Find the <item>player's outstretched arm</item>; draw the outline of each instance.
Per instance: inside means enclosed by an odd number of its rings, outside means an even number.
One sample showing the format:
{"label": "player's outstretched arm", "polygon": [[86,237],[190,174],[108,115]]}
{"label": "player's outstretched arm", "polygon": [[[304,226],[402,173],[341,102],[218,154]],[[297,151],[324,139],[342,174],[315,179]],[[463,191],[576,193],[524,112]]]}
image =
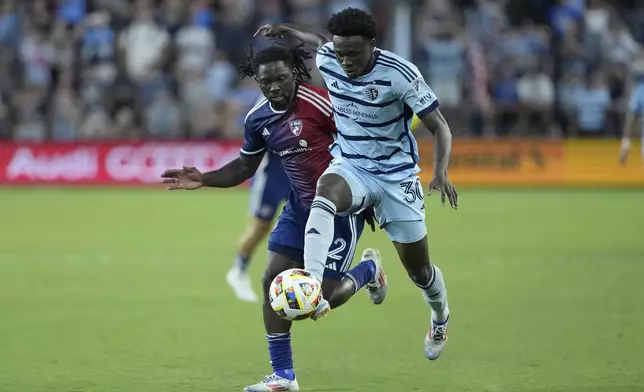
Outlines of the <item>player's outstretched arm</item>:
{"label": "player's outstretched arm", "polygon": [[263,154],[255,156],[241,156],[230,162],[218,170],[202,173],[197,168],[184,166],[182,169],[167,169],[161,176],[164,184],[169,184],[168,190],[195,190],[204,186],[206,187],[227,188],[239,185],[250,178],[257,170],[263,158]]}
{"label": "player's outstretched arm", "polygon": [[446,195],[451,207],[456,209],[458,206],[457,193],[454,187],[447,178],[447,170],[450,158],[452,141],[452,137],[450,129],[445,119],[439,109],[435,109],[430,113],[424,116],[421,121],[434,136],[434,177],[429,186],[430,195],[434,189],[441,192],[441,201],[444,206],[445,202]]}
{"label": "player's outstretched arm", "polygon": [[300,28],[292,24],[282,23],[271,23],[260,27],[253,36],[264,36],[270,38],[281,38],[285,35],[290,35],[303,42],[318,49],[329,41],[325,36],[314,31]]}

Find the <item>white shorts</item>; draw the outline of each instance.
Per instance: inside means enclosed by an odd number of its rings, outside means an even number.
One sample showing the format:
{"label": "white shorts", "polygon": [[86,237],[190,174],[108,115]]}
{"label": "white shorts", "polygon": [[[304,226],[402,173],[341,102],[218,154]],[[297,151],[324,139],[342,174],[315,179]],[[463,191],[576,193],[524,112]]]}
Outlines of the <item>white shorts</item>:
{"label": "white shorts", "polygon": [[345,179],[351,188],[352,196],[352,204],[350,208],[340,215],[346,215],[358,212],[368,207],[373,206],[376,218],[391,240],[400,243],[414,243],[424,238],[427,233],[425,223],[424,188],[419,178],[414,175],[399,181],[389,181],[359,169],[342,159],[335,159],[323,174],[335,174]]}

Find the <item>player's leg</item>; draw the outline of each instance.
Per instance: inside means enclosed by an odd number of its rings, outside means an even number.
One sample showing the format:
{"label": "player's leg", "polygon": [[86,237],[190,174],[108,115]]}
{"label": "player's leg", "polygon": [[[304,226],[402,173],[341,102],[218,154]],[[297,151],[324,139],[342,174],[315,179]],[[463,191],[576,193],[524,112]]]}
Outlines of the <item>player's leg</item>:
{"label": "player's leg", "polygon": [[399,257],[409,276],[416,286],[420,288],[423,297],[431,309],[431,318],[429,331],[425,340],[425,352],[427,357],[432,360],[437,359],[444,348],[447,338],[447,326],[449,318],[449,309],[447,299],[447,292],[441,270],[430,262],[427,241],[427,231],[425,223],[425,214],[422,184],[418,178],[410,178],[402,181],[393,183],[381,181],[382,194],[381,203],[375,208],[376,216],[397,250]]}
{"label": "player's leg", "polygon": [[252,256],[256,248],[259,244],[269,233],[271,226],[272,220],[267,220],[261,219],[256,216],[252,218],[250,225],[239,239],[237,245],[237,252],[233,266],[228,272],[226,276],[226,280],[233,290],[236,296],[242,301],[253,302],[257,302],[257,296],[253,290],[247,271]]}
{"label": "player's leg", "polygon": [[263,306],[263,315],[269,349],[269,353],[274,373],[259,383],[248,387],[244,390],[254,392],[280,390],[286,391],[299,389],[293,369],[290,328],[292,323],[279,317],[273,310],[270,304],[269,294],[270,284],[278,274],[288,269],[302,267],[302,256],[304,240],[304,231],[308,210],[300,204],[299,200],[289,200],[282,212],[268,240],[268,262],[266,271],[262,278]]}
{"label": "player's leg", "polygon": [[367,187],[361,183],[360,178],[350,171],[349,165],[345,164],[341,162],[333,162],[318,181],[316,195],[312,203],[310,214],[307,221],[305,230],[304,255],[305,268],[317,279],[322,281],[323,273],[329,251],[335,237],[335,217],[337,213],[343,215],[358,211],[371,203],[370,194]]}
{"label": "player's leg", "polygon": [[[409,276],[416,286],[420,288],[423,298],[432,311],[429,331],[425,340],[425,354],[431,360],[437,359],[443,350],[447,339],[447,329],[449,318],[449,310],[447,298],[447,291],[442,272],[437,266],[430,262],[426,235],[420,240],[415,242],[407,243],[394,241],[394,245],[398,253],[399,257]],[[410,230],[417,231],[421,227],[413,228],[425,222],[415,221],[417,222],[393,222],[389,225],[398,226],[397,228],[390,227],[391,232],[402,233]],[[401,239],[406,238],[402,235]]]}
{"label": "player's leg", "polygon": [[387,291],[387,279],[381,261],[379,251],[371,248],[367,248],[363,252],[360,263],[356,266],[347,272],[343,279],[336,286],[332,292],[324,291],[331,309],[337,308],[349,301],[361,288],[366,286],[369,296],[375,304],[379,304],[384,301]]}
{"label": "player's leg", "polygon": [[262,309],[270,360],[274,373],[258,383],[244,388],[247,392],[280,391],[298,391],[299,387],[293,369],[290,328],[293,322],[280,318],[270,305],[269,289],[272,281],[278,274],[288,269],[301,267],[301,265],[282,253],[289,253],[285,252],[277,253],[269,250],[267,267],[262,278],[262,286],[263,298]]}
{"label": "player's leg", "polygon": [[311,317],[314,321],[325,315],[330,309],[334,309],[344,304],[363,287],[367,287],[369,295],[376,304],[383,303],[387,289],[386,278],[378,251],[374,249],[367,249],[363,252],[360,264],[350,269],[357,245],[365,225],[364,214],[352,214],[346,217],[336,216],[335,221],[335,237],[329,252],[324,277],[324,282],[331,281],[338,282],[330,292],[323,283],[323,293],[327,300],[327,307],[319,306]]}

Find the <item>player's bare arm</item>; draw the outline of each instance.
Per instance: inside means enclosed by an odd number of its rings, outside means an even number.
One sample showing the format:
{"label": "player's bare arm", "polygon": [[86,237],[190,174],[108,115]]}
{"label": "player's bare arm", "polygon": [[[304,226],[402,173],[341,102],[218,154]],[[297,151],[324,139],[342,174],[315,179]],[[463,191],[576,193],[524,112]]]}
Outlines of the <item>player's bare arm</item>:
{"label": "player's bare arm", "polygon": [[282,23],[271,23],[260,27],[253,36],[263,36],[269,38],[281,38],[285,35],[290,35],[306,44],[316,48],[319,48],[330,41],[330,40],[323,35],[314,31],[300,28],[292,24]]}
{"label": "player's bare arm", "polygon": [[253,176],[257,170],[263,158],[263,154],[252,156],[241,156],[230,162],[218,170],[202,173],[194,167],[189,167],[185,166],[181,169],[167,169],[161,176],[164,184],[169,184],[167,190],[195,190],[204,187],[226,188],[238,186]]}
{"label": "player's bare arm", "polygon": [[456,190],[447,177],[447,170],[451,153],[452,135],[448,124],[438,108],[420,119],[434,137],[434,175],[429,187],[430,196],[435,189],[441,192],[441,202],[444,206],[446,195],[452,208],[457,209],[458,205],[458,195]]}

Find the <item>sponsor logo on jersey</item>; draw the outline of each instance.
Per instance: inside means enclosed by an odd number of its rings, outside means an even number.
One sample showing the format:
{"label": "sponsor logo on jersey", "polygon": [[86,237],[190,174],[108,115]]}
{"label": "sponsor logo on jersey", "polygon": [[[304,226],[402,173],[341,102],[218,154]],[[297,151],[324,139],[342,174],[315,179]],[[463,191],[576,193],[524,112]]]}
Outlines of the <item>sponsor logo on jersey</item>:
{"label": "sponsor logo on jersey", "polygon": [[334,110],[335,110],[339,113],[343,114],[351,119],[355,121],[363,119],[374,120],[378,118],[377,114],[371,113],[367,113],[359,110],[357,105],[353,103],[349,103],[349,104],[341,106],[334,106]]}
{"label": "sponsor logo on jersey", "polygon": [[420,105],[425,105],[433,101],[434,99],[434,98],[431,93],[427,92],[429,93],[424,94],[419,101]]}
{"label": "sponsor logo on jersey", "polygon": [[301,120],[293,120],[289,122],[289,127],[295,136],[299,136],[301,133],[302,132],[303,124]]}
{"label": "sponsor logo on jersey", "polygon": [[290,156],[289,155],[304,153],[312,151],[312,148],[310,148],[307,141],[303,139],[301,139],[298,143],[299,147],[284,149],[286,150],[275,150],[272,152],[280,157]]}

